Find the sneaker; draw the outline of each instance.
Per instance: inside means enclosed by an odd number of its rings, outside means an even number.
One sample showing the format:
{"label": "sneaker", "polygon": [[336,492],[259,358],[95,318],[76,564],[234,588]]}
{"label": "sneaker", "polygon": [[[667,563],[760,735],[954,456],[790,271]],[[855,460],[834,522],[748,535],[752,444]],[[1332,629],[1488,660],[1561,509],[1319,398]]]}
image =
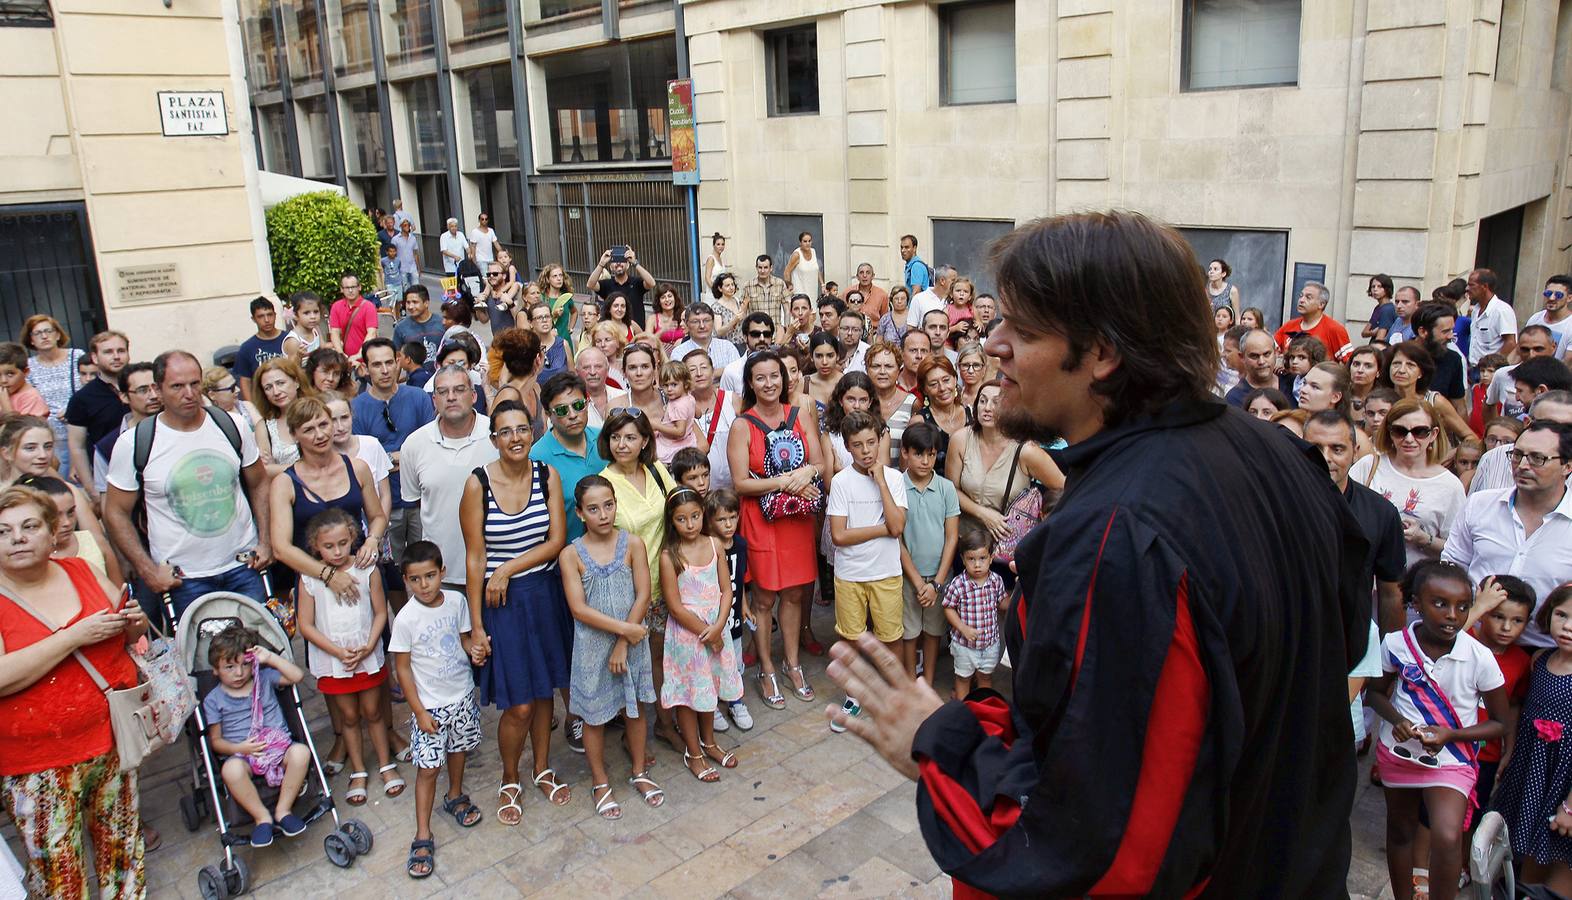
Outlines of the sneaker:
{"label": "sneaker", "polygon": [[730,730],[730,726],[725,715],[718,709],[713,717],[713,731],[716,733],[723,733]]}
{"label": "sneaker", "polygon": [[250,845],[255,848],[263,848],[271,845],[274,840],[274,826],[270,821],[254,825],[250,839]]}
{"label": "sneaker", "polygon": [[[860,704],[853,698],[847,697],[842,704],[842,710],[848,718],[860,715]],[[847,730],[846,726],[835,721],[831,720],[829,724],[830,730],[835,733],[843,733]]]}
{"label": "sneaker", "polygon": [[751,730],[754,726],[754,721],[749,710],[743,701],[739,700],[729,704],[730,716],[740,730],[744,731]]}
{"label": "sneaker", "polygon": [[570,749],[574,752],[582,754],[586,752],[583,743],[584,722],[582,718],[573,717],[567,727],[567,742]]}
{"label": "sneaker", "polygon": [[303,833],[307,828],[307,824],[299,817],[291,813],[284,816],[278,821],[278,827],[284,836],[289,837],[294,837]]}

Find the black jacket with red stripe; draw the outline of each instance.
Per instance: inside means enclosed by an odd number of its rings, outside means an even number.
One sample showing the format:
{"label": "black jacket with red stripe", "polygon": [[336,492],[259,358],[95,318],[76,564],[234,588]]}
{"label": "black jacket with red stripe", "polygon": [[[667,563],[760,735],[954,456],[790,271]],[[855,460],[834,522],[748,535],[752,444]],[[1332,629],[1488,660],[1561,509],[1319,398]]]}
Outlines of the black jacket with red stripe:
{"label": "black jacket with red stripe", "polygon": [[1358,577],[1367,544],[1317,452],[1282,429],[1215,401],[1172,403],[1154,416],[1108,430],[1055,454],[1068,486],[1049,520],[1022,543],[1017,556],[1023,593],[1006,615],[1005,635],[1014,670],[1013,707],[991,690],[945,706],[923,723],[913,747],[921,771],[918,805],[923,837],[961,896],[976,893],[1018,897],[1141,896],[1345,898],[1355,767],[1346,678],[1369,639],[1370,594]]}

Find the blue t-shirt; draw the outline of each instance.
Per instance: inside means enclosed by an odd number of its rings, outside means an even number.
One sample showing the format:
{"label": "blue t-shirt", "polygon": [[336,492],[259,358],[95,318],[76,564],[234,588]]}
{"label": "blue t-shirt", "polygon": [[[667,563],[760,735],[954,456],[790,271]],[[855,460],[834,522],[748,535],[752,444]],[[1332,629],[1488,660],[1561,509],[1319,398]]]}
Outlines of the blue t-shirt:
{"label": "blue t-shirt", "polygon": [[285,356],[282,348],[287,333],[281,332],[277,337],[270,339],[263,339],[254,335],[240,345],[232,371],[236,378],[248,381],[253,377],[261,364],[270,359]]}
{"label": "blue t-shirt", "polygon": [[585,528],[577,513],[573,500],[576,487],[584,477],[600,473],[608,463],[598,453],[599,428],[586,427],[584,434],[586,449],[583,456],[570,452],[562,445],[554,431],[550,431],[534,443],[530,452],[531,459],[547,464],[557,471],[562,489],[567,516],[567,540],[571,542],[584,534]]}
{"label": "blue t-shirt", "polygon": [[932,286],[932,269],[918,257],[914,255],[912,259],[907,261],[904,268],[905,282],[913,295]]}
{"label": "blue t-shirt", "polygon": [[446,330],[439,316],[432,314],[425,323],[416,322],[412,317],[406,317],[398,322],[394,330],[394,342],[397,348],[411,341],[419,341],[424,344],[427,354],[427,363],[434,363],[438,355],[438,350]]}
{"label": "blue t-shirt", "polygon": [[419,389],[423,389],[425,385],[434,375],[434,371],[430,366],[424,365],[411,371],[407,374],[406,381],[407,385]]}
{"label": "blue t-shirt", "polygon": [[[431,397],[419,388],[406,384],[398,387],[392,398],[385,403],[367,391],[356,396],[351,402],[353,433],[375,437],[389,455],[398,452],[409,435],[435,418]],[[397,510],[415,505],[402,499],[400,491],[400,472],[396,468],[390,475],[390,488],[393,496],[392,507]]]}
{"label": "blue t-shirt", "polygon": [[[243,696],[232,696],[220,685],[213,688],[203,699],[203,715],[209,727],[215,724],[220,725],[223,739],[232,743],[243,743],[251,733],[251,701],[250,690]],[[283,730],[288,728],[275,692],[283,680],[278,670],[266,665],[260,667],[258,678],[261,683],[263,724]]]}
{"label": "blue t-shirt", "polygon": [[1397,317],[1394,303],[1389,302],[1381,304],[1374,309],[1368,323],[1375,328],[1385,330],[1390,329]]}

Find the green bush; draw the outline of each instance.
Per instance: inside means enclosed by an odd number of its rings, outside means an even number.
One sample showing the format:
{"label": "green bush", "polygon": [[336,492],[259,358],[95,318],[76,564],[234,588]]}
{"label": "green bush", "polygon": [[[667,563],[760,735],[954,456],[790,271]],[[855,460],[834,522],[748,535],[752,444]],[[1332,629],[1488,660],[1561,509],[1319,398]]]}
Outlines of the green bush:
{"label": "green bush", "polygon": [[377,283],[379,241],[369,217],[344,196],[332,191],[321,191],[296,196],[266,210],[266,224],[276,292],[282,297],[301,290],[311,290],[329,302],[338,297],[340,276],[347,271],[356,273],[368,294]]}

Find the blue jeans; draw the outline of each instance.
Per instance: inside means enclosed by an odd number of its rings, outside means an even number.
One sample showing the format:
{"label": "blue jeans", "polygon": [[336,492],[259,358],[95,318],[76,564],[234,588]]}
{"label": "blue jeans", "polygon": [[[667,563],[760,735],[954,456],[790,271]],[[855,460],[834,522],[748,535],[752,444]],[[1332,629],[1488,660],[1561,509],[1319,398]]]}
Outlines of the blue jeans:
{"label": "blue jeans", "polygon": [[266,596],[259,573],[241,563],[230,570],[204,577],[186,577],[181,584],[170,592],[177,620],[194,600],[208,593],[219,591],[227,591],[243,595],[264,604]]}

